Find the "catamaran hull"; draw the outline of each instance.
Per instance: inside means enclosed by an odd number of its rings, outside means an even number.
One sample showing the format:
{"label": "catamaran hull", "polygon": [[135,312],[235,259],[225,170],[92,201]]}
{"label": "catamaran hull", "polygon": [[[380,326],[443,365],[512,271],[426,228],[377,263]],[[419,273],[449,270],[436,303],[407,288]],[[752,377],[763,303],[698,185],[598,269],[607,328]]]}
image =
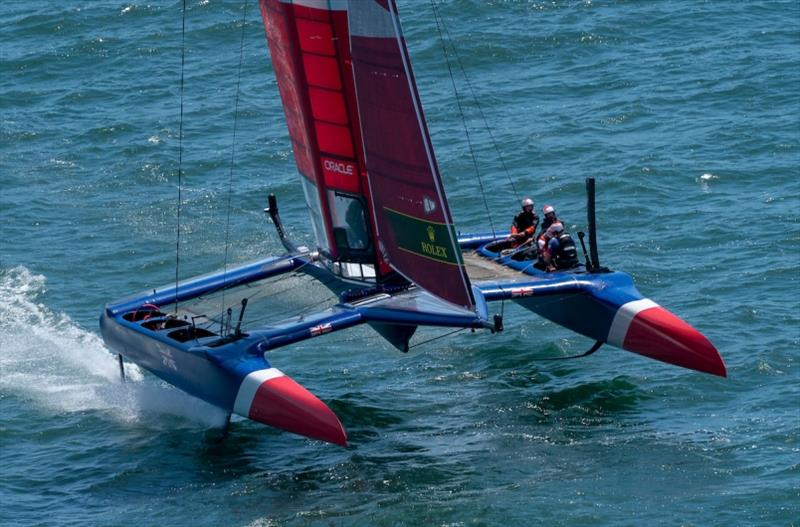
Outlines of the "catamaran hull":
{"label": "catamaran hull", "polygon": [[[226,289],[242,286],[257,287],[258,281],[297,270],[315,277],[336,293],[352,290],[354,283],[339,278],[306,255],[290,255],[279,258],[270,258],[192,279],[106,305],[100,319],[101,332],[107,345],[118,353],[180,389],[228,412],[304,436],[345,446],[347,441],[343,427],[333,412],[314,395],[270,364],[264,356],[267,351],[363,323],[379,327],[392,326],[411,328],[420,325],[479,328],[487,327],[488,310],[484,301],[476,306],[476,312],[460,309],[418,288],[398,287],[395,295],[377,291],[320,312],[276,322],[272,325],[221,335],[189,323],[186,319],[162,313],[159,307],[187,302]],[[368,291],[374,289],[361,282],[360,287]],[[407,341],[394,344],[407,347]],[[404,333],[409,339],[413,331]]]}
{"label": "catamaran hull", "polygon": [[[231,373],[223,370],[203,356],[186,351],[166,338],[162,340],[158,334],[145,335],[136,329],[127,327],[120,321],[104,312],[100,320],[101,333],[107,345],[127,359],[146,369],[160,378],[186,392],[228,412],[232,412],[237,392],[242,380]],[[270,367],[262,358],[261,370]]]}
{"label": "catamaran hull", "polygon": [[707,338],[687,323],[639,292],[628,274],[621,272],[588,273],[583,271],[546,273],[535,268],[530,261],[519,262],[508,258],[498,260],[497,254],[484,247],[478,248],[478,253],[531,277],[531,282],[504,284],[481,284],[480,288],[488,300],[510,299],[527,309],[570,330],[596,340],[660,361],[703,372],[726,377],[726,368],[717,350]]}
{"label": "catamaran hull", "polygon": [[[582,271],[545,273],[534,268],[527,262],[498,259],[484,247],[477,247],[478,253],[515,271],[515,278],[497,282],[485,281],[472,284],[477,313],[458,308],[420,289],[366,287],[353,291],[351,282],[333,275],[327,268],[303,255],[269,258],[106,305],[100,320],[102,335],[109,347],[174,386],[225,411],[304,436],[346,446],[346,435],[338,418],[322,401],[268,362],[264,354],[269,350],[363,323],[370,324],[395,345],[404,350],[414,329],[418,325],[499,329],[489,323],[488,301],[510,300],[535,313],[579,334],[661,361],[724,377],[726,369],[716,349],[702,334],[637,291],[630,276],[620,272],[587,273]],[[341,303],[328,310],[225,337],[160,312],[159,307],[187,301],[231,287],[244,286],[291,271],[309,273],[341,296]],[[465,249],[487,241],[479,236],[465,236],[461,245]]]}
{"label": "catamaran hull", "polygon": [[311,438],[347,446],[347,436],[337,416],[324,403],[298,383],[270,364],[260,355],[254,355],[243,350],[230,360],[224,362],[200,351],[195,351],[157,333],[144,334],[135,324],[111,315],[106,309],[100,319],[101,331],[106,344],[129,360],[146,369],[163,380],[188,393],[224,410],[273,427]]}
{"label": "catamaran hull", "polygon": [[568,329],[588,337],[656,360],[691,369],[725,377],[726,369],[717,351],[707,338],[684,321],[649,299],[643,298],[620,304],[610,303],[604,298],[573,293],[555,297],[518,299],[514,301],[523,307]]}

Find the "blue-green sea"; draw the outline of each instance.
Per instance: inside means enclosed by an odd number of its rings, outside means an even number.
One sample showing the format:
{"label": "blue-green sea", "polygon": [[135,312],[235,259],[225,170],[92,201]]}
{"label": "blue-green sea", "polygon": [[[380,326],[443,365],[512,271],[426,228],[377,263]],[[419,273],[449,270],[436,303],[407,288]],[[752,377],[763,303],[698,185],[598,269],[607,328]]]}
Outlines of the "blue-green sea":
{"label": "blue-green sea", "polygon": [[[585,227],[584,178],[597,178],[599,245],[602,264],[631,273],[641,292],[680,316],[712,339],[727,364],[728,379],[699,374],[608,347],[582,360],[540,363],[537,358],[582,353],[592,342],[507,303],[504,333],[464,332],[399,353],[365,327],[276,351],[270,361],[331,405],[350,434],[346,450],[238,419],[221,441],[222,412],[182,393],[129,363],[127,383],[120,382],[114,355],[102,344],[97,321],[104,302],[174,281],[178,259],[180,279],[281,252],[281,244],[263,213],[268,192],[277,194],[288,233],[303,244],[313,241],[256,0],[188,0],[182,38],[182,2],[124,0],[0,1],[0,526],[586,526],[591,525],[800,526],[800,4],[795,0],[527,0],[398,0],[398,4],[428,123],[457,228],[463,232],[506,230],[522,196],[554,205],[573,232]],[[280,312],[321,301],[321,286],[293,277],[275,285],[274,306]],[[177,221],[182,49],[184,64],[180,226]]]}

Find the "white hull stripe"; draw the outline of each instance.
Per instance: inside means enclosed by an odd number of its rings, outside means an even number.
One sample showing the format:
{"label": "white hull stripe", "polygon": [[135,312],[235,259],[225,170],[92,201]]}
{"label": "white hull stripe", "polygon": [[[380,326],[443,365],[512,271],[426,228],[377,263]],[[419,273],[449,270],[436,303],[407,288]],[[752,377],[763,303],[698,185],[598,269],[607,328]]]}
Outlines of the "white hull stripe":
{"label": "white hull stripe", "polygon": [[647,298],[630,302],[621,306],[615,315],[611,325],[606,343],[622,348],[629,328],[632,321],[636,316],[640,312],[653,307],[659,307],[659,305]]}
{"label": "white hull stripe", "polygon": [[240,386],[235,402],[233,412],[244,417],[248,417],[253,400],[258,389],[263,383],[269,380],[280,377],[285,376],[285,374],[276,368],[269,368],[267,369],[259,370],[252,372],[245,377]]}

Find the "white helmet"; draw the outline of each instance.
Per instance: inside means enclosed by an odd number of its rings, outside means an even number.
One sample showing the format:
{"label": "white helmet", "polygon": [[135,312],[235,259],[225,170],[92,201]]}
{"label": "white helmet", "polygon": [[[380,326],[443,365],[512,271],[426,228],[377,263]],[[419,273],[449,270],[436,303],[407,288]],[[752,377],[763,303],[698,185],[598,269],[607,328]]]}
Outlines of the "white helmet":
{"label": "white helmet", "polygon": [[534,202],[531,198],[525,197],[521,202],[522,207],[530,206],[532,207],[534,206]]}
{"label": "white helmet", "polygon": [[557,221],[548,227],[547,232],[549,236],[554,236],[559,234],[564,231],[564,229],[563,224]]}
{"label": "white helmet", "polygon": [[550,205],[545,205],[543,208],[543,213],[545,214],[552,213],[554,214],[555,212],[554,207]]}

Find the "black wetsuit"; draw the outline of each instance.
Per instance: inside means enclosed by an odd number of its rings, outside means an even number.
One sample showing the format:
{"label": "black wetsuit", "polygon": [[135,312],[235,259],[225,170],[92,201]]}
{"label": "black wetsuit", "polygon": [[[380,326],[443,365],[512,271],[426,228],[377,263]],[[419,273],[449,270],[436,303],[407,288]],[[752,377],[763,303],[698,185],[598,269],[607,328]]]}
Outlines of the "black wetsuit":
{"label": "black wetsuit", "polygon": [[513,220],[512,226],[516,233],[523,233],[527,228],[533,227],[534,233],[539,221],[539,218],[535,212],[527,212],[523,210],[523,211],[516,215]]}
{"label": "black wetsuit", "polygon": [[574,241],[568,233],[562,233],[558,238],[558,246],[552,256],[552,261],[558,270],[569,269],[576,267],[579,263],[577,251]]}

